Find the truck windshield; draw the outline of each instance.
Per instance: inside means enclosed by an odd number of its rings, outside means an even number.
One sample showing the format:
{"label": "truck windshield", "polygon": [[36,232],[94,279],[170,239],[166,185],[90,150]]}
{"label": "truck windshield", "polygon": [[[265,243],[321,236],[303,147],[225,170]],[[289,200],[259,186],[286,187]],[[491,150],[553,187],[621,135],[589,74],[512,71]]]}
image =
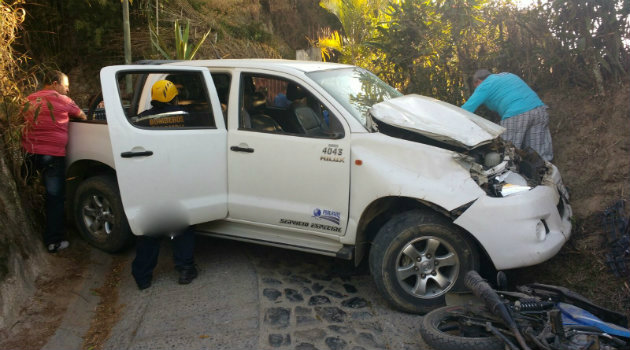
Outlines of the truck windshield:
{"label": "truck windshield", "polygon": [[402,96],[401,93],[381,80],[371,72],[357,67],[307,73],[308,76],[322,87],[350,112],[354,117],[366,127],[368,111],[374,104],[397,97]]}

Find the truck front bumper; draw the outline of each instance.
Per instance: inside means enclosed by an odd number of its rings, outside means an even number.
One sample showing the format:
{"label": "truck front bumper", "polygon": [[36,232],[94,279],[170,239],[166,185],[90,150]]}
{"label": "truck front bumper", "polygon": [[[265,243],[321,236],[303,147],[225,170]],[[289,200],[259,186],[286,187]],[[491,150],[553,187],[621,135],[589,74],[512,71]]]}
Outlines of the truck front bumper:
{"label": "truck front bumper", "polygon": [[454,223],[465,229],[474,236],[485,250],[497,269],[508,269],[533,265],[540,263],[554,256],[569,238],[571,233],[571,220],[572,211],[559,172],[555,166],[551,166],[552,172],[545,177],[542,185],[537,186],[529,191],[502,198],[484,196],[475,201]]}

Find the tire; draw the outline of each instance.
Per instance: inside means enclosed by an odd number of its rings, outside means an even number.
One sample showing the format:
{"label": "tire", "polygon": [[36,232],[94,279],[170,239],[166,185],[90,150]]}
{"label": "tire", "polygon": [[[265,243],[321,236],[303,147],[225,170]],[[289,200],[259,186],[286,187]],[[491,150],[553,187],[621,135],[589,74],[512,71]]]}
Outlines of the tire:
{"label": "tire", "polygon": [[449,291],[465,291],[463,284],[464,274],[470,270],[478,270],[479,260],[477,251],[461,230],[445,218],[434,212],[418,210],[413,210],[396,215],[382,226],[373,242],[369,256],[370,270],[378,289],[388,302],[398,309],[405,312],[423,314],[445,304],[445,294]]}
{"label": "tire", "polygon": [[[443,350],[503,350],[505,346],[502,340],[494,336],[481,326],[475,326],[467,325],[462,321],[461,316],[469,311],[469,307],[461,306],[449,306],[436,309],[425,315],[422,322],[422,326],[420,330],[424,341],[433,348]],[[481,320],[486,320],[486,317],[473,312]],[[483,306],[479,306],[480,310],[485,310]],[[502,328],[501,326],[495,323],[495,326]]]}
{"label": "tire", "polygon": [[112,253],[119,252],[131,245],[133,238],[127,219],[125,215],[116,180],[113,176],[96,176],[87,179],[78,186],[73,203],[73,211],[75,222],[79,232],[84,239],[93,246],[101,250]]}

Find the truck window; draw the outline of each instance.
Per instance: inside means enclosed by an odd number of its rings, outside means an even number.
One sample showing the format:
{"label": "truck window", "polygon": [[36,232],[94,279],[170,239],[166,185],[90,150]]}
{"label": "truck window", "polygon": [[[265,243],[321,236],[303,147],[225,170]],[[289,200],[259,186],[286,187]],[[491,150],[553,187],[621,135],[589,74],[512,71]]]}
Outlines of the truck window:
{"label": "truck window", "polygon": [[228,125],[227,114],[228,103],[230,90],[231,80],[231,75],[228,73],[215,73],[211,73],[211,74],[218,96],[218,98],[221,104],[221,109],[225,123],[226,129]]}
{"label": "truck window", "polygon": [[166,71],[161,73],[125,72],[120,74],[119,80],[119,93],[122,105],[128,121],[133,125],[140,128],[158,129],[197,128],[215,128],[215,121],[205,81],[202,74],[198,72],[170,72]]}
{"label": "truck window", "polygon": [[308,137],[327,138],[335,139],[344,137],[343,127],[335,115],[311,93],[305,88],[299,84],[282,78],[267,75],[243,74],[241,80],[239,122],[239,129],[251,131],[295,135]]}

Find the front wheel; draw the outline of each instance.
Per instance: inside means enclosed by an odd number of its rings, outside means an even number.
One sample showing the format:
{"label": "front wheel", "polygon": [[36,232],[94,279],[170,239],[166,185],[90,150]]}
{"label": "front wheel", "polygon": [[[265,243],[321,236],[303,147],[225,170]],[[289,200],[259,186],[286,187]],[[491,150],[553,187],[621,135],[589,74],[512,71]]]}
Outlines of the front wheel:
{"label": "front wheel", "polygon": [[81,236],[93,246],[104,251],[113,253],[118,252],[130,245],[133,237],[126,218],[115,179],[111,176],[95,176],[82,182],[77,189],[73,202],[74,206],[73,210],[75,222]]}
{"label": "front wheel", "polygon": [[399,214],[391,218],[379,231],[373,243],[369,256],[370,270],[378,289],[393,306],[406,312],[423,314],[445,304],[445,293],[454,290],[464,290],[463,283],[464,274],[468,271],[478,269],[478,253],[462,231],[445,218],[436,213],[416,210]]}
{"label": "front wheel", "polygon": [[420,331],[425,342],[433,348],[443,350],[504,350],[504,345],[503,341],[496,337],[485,328],[484,323],[489,322],[494,326],[503,330],[504,327],[491,316],[489,316],[487,311],[483,305],[474,305],[472,306],[460,306],[444,307],[433,310],[424,316]]}

